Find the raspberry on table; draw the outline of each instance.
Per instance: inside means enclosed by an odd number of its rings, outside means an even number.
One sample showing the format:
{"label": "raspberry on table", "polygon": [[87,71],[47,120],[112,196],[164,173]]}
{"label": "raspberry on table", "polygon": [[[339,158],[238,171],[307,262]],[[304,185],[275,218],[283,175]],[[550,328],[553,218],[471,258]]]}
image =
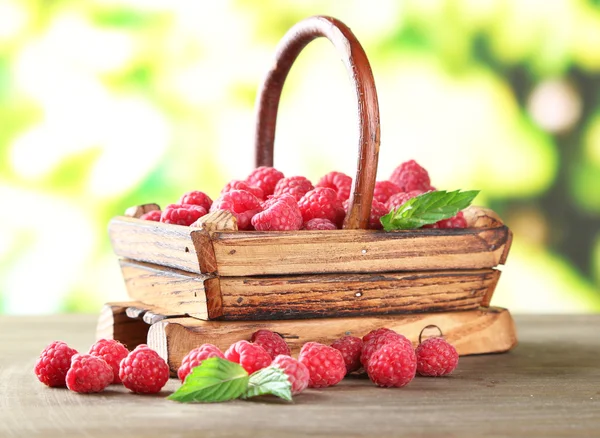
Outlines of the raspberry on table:
{"label": "raspberry on table", "polygon": [[119,376],[119,367],[121,360],[125,358],[129,354],[129,350],[124,345],[117,341],[112,339],[101,339],[91,346],[89,353],[90,355],[100,357],[106,361],[113,371],[113,379],[112,383],[121,383]]}
{"label": "raspberry on table", "polygon": [[261,329],[253,333],[251,338],[251,342],[264,348],[266,352],[270,355],[272,359],[279,355],[290,356],[291,354],[289,346],[283,338],[277,333],[265,329]]}
{"label": "raspberry on table", "polygon": [[310,181],[306,178],[302,176],[292,176],[283,178],[278,181],[275,187],[273,195],[276,196],[284,194],[288,194],[293,196],[296,201],[298,201],[309,191],[314,189],[314,187]]}
{"label": "raspberry on table", "polygon": [[145,344],[140,344],[124,358],[120,364],[119,376],[124,386],[135,393],[148,394],[157,393],[162,389],[169,379],[169,368],[166,362],[155,351],[151,349]]}
{"label": "raspberry on table", "polygon": [[338,228],[334,223],[327,219],[321,218],[314,218],[304,223],[302,229],[307,230],[337,230]]}
{"label": "raspberry on table", "polygon": [[251,223],[254,228],[259,231],[284,231],[299,230],[303,222],[303,218],[297,203],[293,196],[289,194],[283,194],[276,197],[274,196],[270,198],[262,204],[263,211],[256,214],[251,218]]}
{"label": "raspberry on table", "polygon": [[162,211],[158,210],[153,210],[146,213],[141,216],[140,217],[141,220],[156,221],[160,221]]}
{"label": "raspberry on table", "polygon": [[405,203],[409,200],[421,194],[426,192],[419,190],[414,190],[409,192],[400,192],[395,194],[390,197],[386,203],[386,207],[389,211],[396,210]]}
{"label": "raspberry on table", "polygon": [[398,193],[402,191],[397,185],[390,181],[385,180],[383,181],[377,181],[375,185],[373,199],[385,204],[391,196]]}
{"label": "raspberry on table", "polygon": [[253,186],[259,187],[263,191],[265,198],[273,194],[277,183],[280,179],[284,178],[284,174],[273,167],[262,166],[253,170],[248,177],[245,182]]}
{"label": "raspberry on table", "polygon": [[250,192],[243,190],[231,190],[231,191],[224,193],[217,199],[213,203],[210,211],[223,210],[228,210],[237,218],[237,225],[239,230],[245,230],[252,229],[251,219],[256,214],[262,211],[262,208],[260,200]]}
{"label": "raspberry on table", "polygon": [[430,178],[427,171],[414,160],[410,160],[403,163],[394,170],[389,180],[390,181],[398,186],[404,192],[409,192],[415,190],[429,191],[429,190],[433,189],[430,182]]}
{"label": "raspberry on table", "polygon": [[80,393],[94,393],[103,391],[109,385],[113,382],[114,375],[112,367],[101,357],[88,354],[75,354],[71,360],[71,365],[66,375],[66,386],[72,391]]}
{"label": "raspberry on table", "polygon": [[332,171],[322,177],[317,183],[314,187],[325,187],[333,189],[337,194],[339,201],[345,201],[350,197],[350,193],[352,185],[352,178],[349,176],[341,172]]}
{"label": "raspberry on table", "polygon": [[255,372],[270,365],[272,361],[272,359],[268,352],[260,345],[251,343],[245,340],[241,340],[231,345],[224,354],[226,359],[239,364],[250,374]]}
{"label": "raspberry on table", "polygon": [[66,375],[71,365],[71,360],[72,356],[78,353],[75,349],[71,348],[63,341],[54,341],[46,347],[41,353],[34,367],[34,371],[40,382],[50,387],[60,387],[66,385]]}
{"label": "raspberry on table", "polygon": [[341,381],[346,374],[346,367],[343,355],[339,350],[326,345],[314,342],[308,342],[301,348],[298,360],[308,368],[310,377],[308,386],[312,388],[322,388],[335,385]]}
{"label": "raspberry on table", "polygon": [[441,229],[458,228],[467,228],[467,222],[462,211],[459,211],[455,216],[451,218],[438,221],[434,224],[424,225],[423,228],[437,228]]}
{"label": "raspberry on table", "polygon": [[185,381],[186,376],[191,373],[192,369],[200,365],[206,359],[214,357],[225,358],[224,354],[219,348],[212,344],[206,343],[192,350],[183,358],[182,363],[178,370],[178,376],[181,381]]}
{"label": "raspberry on table", "polygon": [[371,341],[371,339],[377,338],[384,334],[389,333],[397,333],[393,330],[385,327],[382,327],[371,331],[365,335],[364,335],[362,339],[363,343],[365,343]]}
{"label": "raspberry on table", "polygon": [[178,203],[181,204],[189,204],[202,206],[208,213],[212,204],[211,198],[203,192],[199,191],[191,191],[184,194],[180,199]]}
{"label": "raspberry on table", "polygon": [[323,218],[329,220],[338,226],[342,224],[345,214],[342,202],[338,198],[337,194],[333,189],[324,187],[318,187],[308,192],[298,201],[298,205],[302,214],[303,220],[305,223],[314,218]]}
{"label": "raspberry on table", "polygon": [[190,204],[168,204],[162,212],[160,221],[164,223],[188,226],[192,224],[201,217],[207,214],[207,210],[202,206]]}
{"label": "raspberry on table", "polygon": [[417,361],[414,349],[398,342],[393,342],[384,345],[374,352],[368,363],[367,369],[367,373],[370,379],[377,385],[383,387],[401,387],[407,385],[415,376],[417,365]]}
{"label": "raspberry on table", "polygon": [[449,374],[456,368],[459,360],[459,355],[454,347],[441,337],[435,337],[424,340],[416,349],[417,371],[421,376],[441,376]]}
{"label": "raspberry on table", "polygon": [[255,196],[261,201],[265,199],[265,196],[262,189],[258,187],[252,186],[243,181],[237,180],[232,180],[224,186],[225,187],[221,190],[221,194],[227,193],[232,190],[244,190],[251,193]]}
{"label": "raspberry on table", "polygon": [[368,341],[364,342],[361,355],[361,363],[366,369],[369,363],[371,356],[381,347],[390,343],[400,343],[407,347],[413,348],[411,341],[404,336],[393,331],[383,332],[376,336],[371,337]]}
{"label": "raspberry on table", "polygon": [[291,391],[293,395],[297,394],[303,391],[308,387],[310,375],[308,368],[302,363],[288,355],[277,355],[274,359],[271,365],[275,365],[281,368],[287,376],[292,386]]}
{"label": "raspberry on table", "polygon": [[360,338],[352,336],[344,336],[331,344],[331,347],[340,351],[343,356],[346,368],[346,375],[361,368],[361,363],[360,359],[361,355],[363,342]]}

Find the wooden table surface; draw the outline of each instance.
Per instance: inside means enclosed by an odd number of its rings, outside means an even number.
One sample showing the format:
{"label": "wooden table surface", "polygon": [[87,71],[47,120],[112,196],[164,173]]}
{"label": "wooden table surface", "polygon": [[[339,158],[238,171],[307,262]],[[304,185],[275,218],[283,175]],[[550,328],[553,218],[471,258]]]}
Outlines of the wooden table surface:
{"label": "wooden table surface", "polygon": [[600,436],[600,316],[516,316],[520,345],[510,353],[462,358],[454,375],[446,378],[417,378],[403,389],[379,389],[365,379],[347,379],[338,386],[323,390],[309,390],[298,396],[293,404],[271,401],[239,401],[217,404],[179,404],[163,398],[179,385],[173,378],[160,395],[153,396],[134,395],[115,385],[99,395],[80,395],[64,389],[50,389],[38,382],[32,370],[39,352],[52,340],[60,339],[85,352],[94,341],[96,317],[91,314],[41,317],[0,317],[0,437],[69,437],[127,437],[132,436],[155,437],[282,437],[293,436],[306,437],[333,436],[337,437],[440,436],[457,437],[480,436],[516,436],[539,437],[562,436]]}

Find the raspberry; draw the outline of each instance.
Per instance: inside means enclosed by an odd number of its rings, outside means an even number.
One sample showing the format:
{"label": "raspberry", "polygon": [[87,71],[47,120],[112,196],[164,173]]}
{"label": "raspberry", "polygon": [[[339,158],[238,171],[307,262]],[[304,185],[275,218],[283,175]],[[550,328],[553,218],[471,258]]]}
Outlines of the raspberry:
{"label": "raspberry", "polygon": [[424,225],[423,228],[438,228],[442,229],[455,228],[467,228],[467,222],[464,216],[462,211],[459,211],[454,217],[436,222],[435,224],[428,225]]}
{"label": "raspberry", "polygon": [[314,218],[303,224],[303,230],[336,230],[338,229],[336,225],[328,219],[320,218]]}
{"label": "raspberry", "polygon": [[325,175],[320,179],[316,185],[316,187],[325,187],[333,189],[337,194],[339,200],[343,201],[349,198],[352,184],[352,178],[349,176],[341,172],[334,172],[329,173]]}
{"label": "raspberry", "polygon": [[387,333],[396,333],[395,331],[388,328],[383,327],[378,329],[370,331],[370,332],[365,335],[362,339],[363,343],[369,342],[370,341],[375,338],[377,338]]}
{"label": "raspberry", "polygon": [[409,200],[425,192],[420,190],[415,190],[408,192],[400,192],[395,194],[390,197],[386,203],[386,207],[389,211],[398,209],[402,205]]}
{"label": "raspberry", "polygon": [[366,369],[373,354],[381,347],[390,343],[398,343],[403,344],[406,348],[410,347],[412,350],[412,343],[404,336],[393,331],[383,332],[376,336],[371,337],[368,341],[364,342],[361,355],[361,363]]}
{"label": "raspberry", "polygon": [[342,353],[344,360],[347,374],[357,370],[361,367],[360,356],[361,358],[362,346],[363,342],[360,338],[351,336],[344,336],[331,344],[331,347],[337,349]]}
{"label": "raspberry", "polygon": [[270,365],[272,359],[268,352],[260,345],[250,343],[247,341],[243,340],[232,344],[224,354],[225,358],[233,362],[238,363],[250,374],[255,372]]}
{"label": "raspberry", "polygon": [[202,206],[190,204],[168,204],[162,212],[160,221],[164,223],[188,226],[195,222],[199,218],[207,214],[207,210]]}
{"label": "raspberry", "polygon": [[189,204],[202,206],[208,213],[212,204],[211,198],[204,193],[200,191],[191,191],[184,194],[179,200],[179,204]]}
{"label": "raspberry", "polygon": [[113,382],[113,371],[111,366],[101,357],[88,354],[75,354],[71,360],[71,365],[66,375],[66,385],[72,391],[80,393],[93,393],[102,391]]}
{"label": "raspberry", "polygon": [[251,218],[251,223],[254,228],[259,231],[280,231],[299,230],[303,222],[302,215],[296,201],[292,195],[284,194],[277,197],[272,197],[262,204],[263,211],[256,214]]}
{"label": "raspberry", "polygon": [[367,367],[367,372],[370,378],[376,385],[384,387],[402,387],[409,383],[415,376],[417,365],[417,361],[414,349],[402,343],[388,343],[379,348],[372,356]]}
{"label": "raspberry", "polygon": [[293,358],[287,355],[277,355],[274,359],[271,365],[277,365],[285,372],[292,386],[291,389],[292,394],[297,394],[306,389],[309,383],[309,378],[310,374],[308,369],[304,364]]}
{"label": "raspberry", "polygon": [[228,210],[236,217],[238,229],[243,230],[252,229],[251,220],[254,215],[262,211],[260,200],[250,192],[243,190],[232,190],[223,194],[216,200],[213,203],[210,211],[223,210]]}
{"label": "raspberry", "polygon": [[416,348],[417,368],[418,373],[423,376],[441,376],[449,374],[455,369],[458,363],[459,356],[455,348],[441,337],[430,338],[424,341]]}
{"label": "raspberry", "polygon": [[307,222],[314,218],[322,218],[327,219],[340,227],[345,215],[344,209],[342,203],[338,198],[336,193],[333,189],[324,187],[318,187],[308,192],[302,197],[298,203],[304,222]]}
{"label": "raspberry", "polygon": [[335,385],[343,379],[346,373],[346,367],[343,355],[340,351],[329,346],[314,342],[307,342],[301,349],[298,360],[308,368],[310,377],[308,386],[312,388],[321,388]]}
{"label": "raspberry", "polygon": [[207,344],[202,345],[199,347],[192,350],[183,358],[182,363],[178,370],[178,376],[181,381],[184,381],[187,375],[191,373],[192,369],[198,366],[206,359],[214,357],[225,358],[223,352],[217,347],[212,344]]}
{"label": "raspberry", "polygon": [[253,170],[246,180],[245,182],[253,186],[259,187],[263,192],[265,197],[273,194],[277,183],[280,179],[284,178],[284,174],[276,169],[272,167],[261,166]]}
{"label": "raspberry", "polygon": [[140,217],[141,220],[156,221],[160,221],[161,215],[161,211],[159,210],[153,210],[146,213],[141,216]]}
{"label": "raspberry", "polygon": [[389,180],[398,186],[404,192],[408,192],[416,190],[428,191],[432,189],[428,172],[415,161],[411,160],[403,163],[394,170]]}
{"label": "raspberry", "polygon": [[288,194],[292,195],[295,199],[297,201],[303,197],[307,192],[314,189],[314,187],[310,181],[306,178],[302,176],[294,176],[280,179],[277,183],[274,191],[273,195],[276,196],[283,194]]}
{"label": "raspberry", "polygon": [[263,192],[260,188],[252,186],[243,181],[237,180],[233,180],[227,183],[220,193],[222,194],[226,193],[232,190],[244,190],[250,192],[260,200],[264,200],[265,196]]}
{"label": "raspberry", "polygon": [[401,192],[400,187],[390,181],[377,181],[375,185],[373,199],[374,199],[382,203],[386,203],[389,198],[393,195],[397,193]]}
{"label": "raspberry", "polygon": [[70,367],[72,355],[78,354],[76,350],[71,348],[65,343],[61,341],[54,341],[46,347],[41,353],[34,367],[34,371],[39,381],[50,387],[55,387],[66,386],[65,377]]}
{"label": "raspberry", "polygon": [[166,362],[155,351],[151,349],[145,344],[141,344],[128,354],[126,358],[121,361],[120,365],[119,376],[124,386],[133,392],[145,394],[158,393],[167,382],[169,378],[169,368]]}
{"label": "raspberry", "polygon": [[259,330],[252,334],[251,341],[253,343],[259,345],[264,348],[273,360],[276,356],[281,355],[290,356],[291,354],[289,346],[279,334],[263,329],[264,330]]}
{"label": "raspberry", "polygon": [[370,214],[369,225],[369,229],[382,229],[383,227],[382,222],[381,224],[380,218],[385,215],[389,212],[385,204],[374,199],[373,198],[372,205]]}
{"label": "raspberry", "polygon": [[112,383],[121,383],[119,376],[119,367],[121,360],[127,356],[129,352],[125,346],[116,340],[101,339],[92,346],[89,351],[90,355],[99,357],[105,360],[108,365],[110,366],[113,371],[113,379]]}

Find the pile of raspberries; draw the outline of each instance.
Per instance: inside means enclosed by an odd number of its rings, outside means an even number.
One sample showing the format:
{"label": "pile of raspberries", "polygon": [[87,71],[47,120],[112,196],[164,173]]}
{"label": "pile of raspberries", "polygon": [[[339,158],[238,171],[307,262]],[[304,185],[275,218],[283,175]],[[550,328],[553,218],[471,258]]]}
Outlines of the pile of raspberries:
{"label": "pile of raspberries", "polygon": [[[226,184],[219,196],[214,202],[208,195],[200,191],[191,191],[184,194],[176,204],[169,204],[162,210],[151,211],[143,215],[141,219],[185,226],[196,226],[198,219],[212,211],[219,210],[228,210],[236,217],[238,230],[278,231],[303,230],[334,230],[342,228],[344,218],[348,210],[352,181],[352,177],[340,172],[331,172],[322,177],[314,186],[308,179],[302,176],[285,177],[283,173],[272,167],[263,167],[256,168],[245,180],[233,180]],[[412,159],[397,167],[388,180],[376,182],[369,223],[370,229],[382,229],[380,217],[396,209],[410,199],[418,195],[435,189],[430,183],[428,172]],[[426,226],[430,228],[464,228],[468,225],[461,211],[454,217]]]}
{"label": "pile of raspberries", "polygon": [[[455,348],[441,337],[428,338],[415,349],[406,337],[388,328],[379,328],[368,333],[362,338],[345,336],[333,342],[330,346],[315,342],[308,342],[303,345],[297,359],[291,357],[289,346],[279,334],[266,330],[259,330],[252,335],[250,341],[242,340],[233,344],[224,352],[212,344],[204,344],[192,350],[183,359],[177,375],[182,382],[205,358],[218,357],[240,364],[249,374],[271,365],[277,365],[286,373],[291,384],[292,394],[297,394],[308,388],[323,388],[336,385],[348,374],[356,372],[366,372],[372,382],[381,387],[401,387],[407,385],[418,374],[424,376],[441,376],[449,374],[456,368],[459,356]],[[169,367],[163,359],[146,345],[140,345],[130,352],[119,341],[102,339],[93,345],[88,354],[80,354],[63,342],[55,341],[45,348],[36,363],[34,371],[40,381],[50,387],[67,386],[70,390],[80,393],[102,392],[108,385],[121,383],[132,392],[144,394],[158,393],[169,379]]]}

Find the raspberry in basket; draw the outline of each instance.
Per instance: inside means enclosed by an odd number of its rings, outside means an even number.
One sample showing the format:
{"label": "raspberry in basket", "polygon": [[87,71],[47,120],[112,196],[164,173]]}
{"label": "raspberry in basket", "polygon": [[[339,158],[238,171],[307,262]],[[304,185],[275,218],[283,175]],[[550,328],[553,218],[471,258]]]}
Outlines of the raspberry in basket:
{"label": "raspberry in basket", "polygon": [[161,211],[159,210],[153,210],[146,213],[141,216],[140,217],[141,220],[156,221],[160,221],[161,215]]}
{"label": "raspberry in basket", "polygon": [[253,333],[251,339],[252,343],[262,346],[272,358],[274,358],[279,355],[283,355],[290,356],[291,354],[289,346],[283,338],[277,333],[267,330],[262,329]]}
{"label": "raspberry in basket", "polygon": [[309,383],[309,371],[305,365],[288,355],[277,355],[274,359],[271,365],[275,365],[281,368],[288,377],[291,384],[291,391],[294,395],[299,393],[306,389]]}
{"label": "raspberry in basket", "polygon": [[339,226],[343,221],[345,214],[342,203],[338,198],[336,193],[333,189],[324,187],[318,187],[308,192],[302,197],[298,203],[304,222],[307,222],[314,218],[322,218],[327,219]]}
{"label": "raspberry in basket", "polygon": [[373,198],[372,204],[369,222],[369,229],[382,229],[383,227],[382,222],[381,224],[380,218],[388,213],[389,211],[384,203],[380,202]]}
{"label": "raspberry in basket", "polygon": [[66,383],[65,378],[71,364],[71,359],[73,355],[77,354],[76,350],[69,347],[65,342],[59,341],[54,341],[43,350],[34,367],[34,371],[39,381],[50,387],[56,387],[65,386]]}
{"label": "raspberry in basket", "polygon": [[386,181],[377,181],[375,185],[373,199],[385,204],[391,196],[397,193],[401,192],[400,187],[390,181],[384,180]]}
{"label": "raspberry in basket", "polygon": [[268,352],[260,345],[250,343],[247,341],[243,340],[232,344],[224,354],[226,359],[239,364],[250,374],[255,372],[270,365],[272,361],[272,359]]}
{"label": "raspberry in basket", "polygon": [[178,370],[178,376],[181,381],[184,381],[187,376],[192,370],[193,368],[198,366],[206,359],[214,357],[225,358],[223,352],[217,347],[212,344],[207,344],[202,345],[199,347],[192,350],[183,358],[182,363]]}
{"label": "raspberry in basket", "polygon": [[119,376],[124,386],[133,392],[145,394],[158,393],[168,381],[169,377],[169,368],[166,362],[155,351],[151,349],[145,344],[141,344],[128,354],[126,358],[121,361],[120,365]]}
{"label": "raspberry in basket", "polygon": [[113,379],[112,383],[121,383],[119,376],[119,367],[121,360],[125,358],[128,355],[129,351],[124,345],[117,341],[112,339],[102,339],[93,344],[89,351],[89,355],[100,357],[107,362],[113,371]]}
{"label": "raspberry in basket", "polygon": [[333,171],[325,175],[317,182],[316,187],[325,187],[333,189],[337,194],[338,198],[342,201],[349,199],[352,183],[352,178],[349,176],[341,172],[337,172]]}
{"label": "raspberry in basket", "polygon": [[434,224],[422,226],[425,228],[438,228],[442,229],[455,228],[467,228],[467,222],[462,211],[461,210],[458,214],[451,218],[439,221]]}
{"label": "raspberry in basket", "polygon": [[404,192],[409,192],[415,190],[429,191],[433,189],[430,183],[430,179],[427,171],[414,160],[411,160],[403,163],[394,170],[389,180],[398,186]]}
{"label": "raspberry in basket", "polygon": [[306,193],[314,188],[311,182],[306,178],[302,176],[294,176],[280,179],[277,183],[274,191],[273,195],[276,196],[284,194],[289,194],[293,196],[298,202]]}
{"label": "raspberry in basket", "polygon": [[224,193],[217,199],[213,203],[211,207],[211,211],[222,210],[228,210],[236,217],[237,221],[238,230],[247,230],[252,228],[251,220],[254,215],[262,211],[260,200],[250,192],[243,190],[231,190],[231,191]]}
{"label": "raspberry in basket", "polygon": [[284,194],[279,196],[270,198],[262,204],[263,211],[256,214],[251,218],[251,223],[254,228],[259,231],[284,231],[299,230],[303,222],[303,218],[297,203],[293,196],[289,194]]}
{"label": "raspberry in basket", "polygon": [[344,336],[331,344],[332,347],[338,350],[342,353],[344,360],[347,374],[360,369],[361,365],[360,359],[361,355],[363,342],[360,338],[352,336]]}
{"label": "raspberry in basket", "polygon": [[425,192],[421,190],[415,190],[408,192],[400,192],[395,194],[390,197],[386,203],[386,207],[389,211],[396,210],[405,203],[409,200]]}
{"label": "raspberry in basket", "polygon": [[338,229],[336,225],[328,219],[320,218],[314,218],[306,222],[305,222],[302,229],[307,230],[336,230]]}
{"label": "raspberry in basket", "polygon": [[179,201],[179,204],[190,204],[202,206],[208,213],[212,204],[211,198],[203,192],[199,191],[191,191],[184,194]]}
{"label": "raspberry in basket", "polygon": [[412,381],[415,375],[417,366],[417,361],[414,349],[401,342],[391,342],[382,346],[373,353],[366,369],[370,379],[378,386],[387,387],[402,387]]}
{"label": "raspberry in basket", "polygon": [[346,367],[342,353],[336,349],[326,345],[314,342],[307,342],[301,349],[298,360],[308,368],[310,377],[308,386],[312,388],[322,388],[335,385],[341,381],[346,374]]}
{"label": "raspberry in basket", "polygon": [[244,190],[250,192],[260,200],[264,200],[265,198],[263,191],[258,187],[252,186],[243,181],[237,180],[232,180],[223,187],[221,194],[228,192],[232,190]]}
{"label": "raspberry in basket", "polygon": [[369,363],[371,356],[381,347],[390,343],[400,343],[408,348],[413,349],[412,344],[406,337],[391,330],[389,331],[383,331],[378,334],[370,337],[366,342],[363,337],[363,345],[361,357],[361,363],[366,369]]}
{"label": "raspberry in basket", "polygon": [[277,183],[280,179],[284,178],[284,174],[276,169],[272,167],[261,166],[253,170],[246,180],[246,183],[258,187],[262,190],[265,197],[273,194]]}
{"label": "raspberry in basket", "polygon": [[113,382],[113,372],[112,368],[102,357],[85,354],[75,354],[71,360],[71,365],[66,376],[66,385],[72,391],[80,393],[94,393],[103,391],[109,385]]}
{"label": "raspberry in basket", "polygon": [[449,374],[455,369],[458,364],[459,356],[455,348],[441,337],[435,337],[424,340],[416,349],[417,367],[417,372],[423,376],[441,376]]}
{"label": "raspberry in basket", "polygon": [[168,204],[162,212],[160,221],[164,223],[188,226],[195,222],[199,218],[207,214],[207,210],[202,206],[190,204]]}

